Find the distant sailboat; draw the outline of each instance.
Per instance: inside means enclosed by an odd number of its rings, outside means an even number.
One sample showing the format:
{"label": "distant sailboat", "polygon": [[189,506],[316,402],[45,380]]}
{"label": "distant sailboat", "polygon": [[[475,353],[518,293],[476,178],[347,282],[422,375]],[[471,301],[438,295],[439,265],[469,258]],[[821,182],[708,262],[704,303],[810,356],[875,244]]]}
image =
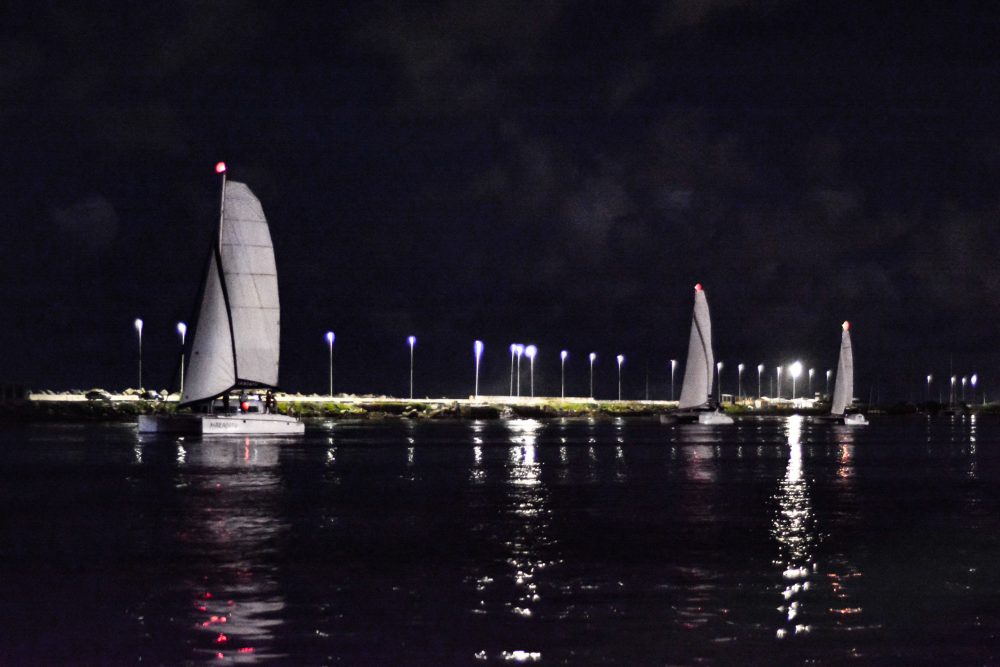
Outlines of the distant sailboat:
{"label": "distant sailboat", "polygon": [[684,377],[677,411],[671,415],[665,415],[664,421],[695,422],[702,424],[731,424],[734,420],[722,412],[712,398],[714,367],[714,356],[712,346],[711,320],[706,296],[701,285],[697,284],[695,288],[694,310]]}
{"label": "distant sailboat", "polygon": [[[193,432],[212,435],[299,434],[304,432],[304,423],[291,417],[272,413],[267,403],[246,396],[254,391],[270,391],[278,385],[280,314],[275,258],[268,225],[259,201],[245,184],[226,180],[224,163],[216,168],[222,175],[222,193],[218,230],[208,262],[197,321],[192,337],[180,407],[190,406],[203,411],[169,416],[140,416],[139,432]],[[231,392],[239,392],[231,408],[229,397]],[[216,399],[222,397],[222,406],[216,406]]]}
{"label": "distant sailboat", "polygon": [[864,425],[869,424],[863,414],[846,412],[853,400],[854,387],[853,370],[853,356],[851,340],[849,330],[851,325],[846,320],[842,325],[841,345],[830,415],[823,420],[850,425]]}

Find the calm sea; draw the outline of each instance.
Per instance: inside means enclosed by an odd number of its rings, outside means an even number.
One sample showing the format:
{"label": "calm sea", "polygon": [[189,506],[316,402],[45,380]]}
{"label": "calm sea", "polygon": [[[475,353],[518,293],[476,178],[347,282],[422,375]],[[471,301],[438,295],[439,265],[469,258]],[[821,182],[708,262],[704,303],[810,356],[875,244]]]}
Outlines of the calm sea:
{"label": "calm sea", "polygon": [[1000,662],[1000,419],[887,417],[862,428],[819,426],[799,418],[750,420],[728,427],[668,426],[649,420],[311,423],[304,440],[147,438],[128,425],[3,426],[0,434],[0,665],[245,663],[307,665],[571,664],[995,664]]}

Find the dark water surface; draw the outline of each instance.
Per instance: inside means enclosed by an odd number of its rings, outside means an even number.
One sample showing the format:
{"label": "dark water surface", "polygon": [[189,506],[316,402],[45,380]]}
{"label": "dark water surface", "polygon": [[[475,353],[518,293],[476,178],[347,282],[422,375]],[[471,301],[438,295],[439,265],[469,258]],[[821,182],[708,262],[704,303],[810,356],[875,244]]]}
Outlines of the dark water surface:
{"label": "dark water surface", "polygon": [[177,664],[230,662],[307,665],[508,664],[996,664],[1000,659],[1000,424],[997,418],[934,419],[878,418],[866,428],[819,426],[795,418],[746,421],[729,427],[665,426],[651,420],[314,423],[303,440],[140,438],[129,425],[1,427],[0,435],[0,664]]}

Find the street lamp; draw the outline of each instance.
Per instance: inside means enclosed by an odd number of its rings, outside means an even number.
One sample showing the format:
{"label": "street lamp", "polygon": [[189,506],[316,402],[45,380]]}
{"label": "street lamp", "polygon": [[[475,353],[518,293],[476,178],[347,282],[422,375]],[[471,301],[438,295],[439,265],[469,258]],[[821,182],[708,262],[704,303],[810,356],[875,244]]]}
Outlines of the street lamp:
{"label": "street lamp", "polygon": [[183,400],[184,382],[185,345],[187,326],[184,322],[178,322],[176,327],[181,339],[182,350],[180,374],[180,391],[181,397]]}
{"label": "street lamp", "polygon": [[620,354],[616,356],[618,367],[618,400],[621,401],[621,371],[622,365],[625,359],[624,355]]}
{"label": "street lamp", "polygon": [[964,404],[966,400],[966,394],[965,389],[966,387],[967,377],[962,375],[961,380],[961,399]]}
{"label": "street lamp", "polygon": [[826,371],[826,394],[828,398],[830,394],[830,386],[829,388],[832,372],[831,368]]}
{"label": "street lamp", "polygon": [[721,371],[723,367],[723,362],[720,361],[716,363],[717,369],[717,402],[721,405]]}
{"label": "street lamp", "polygon": [[808,371],[808,388],[810,399],[814,396],[812,388],[812,382],[814,374],[814,368],[810,368]]}
{"label": "street lamp", "polygon": [[742,401],[742,388],[741,381],[742,373],[744,369],[744,364],[739,362],[738,367],[738,400]]}
{"label": "street lamp", "polygon": [[407,339],[410,349],[410,367],[409,390],[409,398],[413,400],[413,388],[414,366],[414,349],[416,341],[416,337],[411,335]]}
{"label": "street lamp", "polygon": [[597,357],[596,353],[592,352],[589,354],[590,370],[590,399],[593,400],[594,396],[594,378],[593,371],[594,363]]}
{"label": "street lamp", "polygon": [[139,381],[139,389],[142,389],[142,338],[143,320],[138,318],[134,322],[134,328],[136,329],[138,336],[138,359]]}
{"label": "street lamp", "polygon": [[796,361],[789,367],[789,371],[793,381],[792,394],[792,400],[795,401],[796,392],[795,387],[797,378],[801,375],[802,369],[802,365],[800,361]]}
{"label": "street lamp", "polygon": [[780,365],[776,367],[777,383],[777,390],[776,392],[777,398],[781,398],[781,378],[783,369]]}
{"label": "street lamp", "polygon": [[509,396],[513,398],[514,392],[514,365],[515,357],[517,349],[517,344],[512,343],[509,348],[511,354],[510,377],[510,383]]}
{"label": "street lamp", "polygon": [[955,390],[956,376],[952,375],[950,379],[950,404],[955,404]]}
{"label": "street lamp", "polygon": [[792,379],[792,391],[791,397],[794,402],[796,396],[796,386],[797,378],[801,376],[803,368],[801,362],[795,360],[788,368],[788,372]]}
{"label": "street lamp", "polygon": [[932,379],[932,375],[928,374],[926,377],[926,382],[925,401],[929,403],[930,389]]}
{"label": "street lamp", "polygon": [[757,367],[758,373],[758,396],[757,394],[758,399],[761,398],[762,392],[762,373],[764,369],[764,365],[759,363]]}
{"label": "street lamp", "polygon": [[332,357],[335,335],[333,331],[328,331],[325,335],[325,340],[327,341],[329,350],[329,396],[333,396],[333,361]]}
{"label": "street lamp", "polygon": [[671,401],[675,400],[674,384],[675,372],[677,361],[676,359],[670,359],[671,367]]}
{"label": "street lamp", "polygon": [[[972,390],[972,403],[975,404],[975,390],[978,378],[978,374],[973,374],[970,379]],[[985,399],[984,402],[985,405]]]}
{"label": "street lamp", "polygon": [[475,340],[474,343],[475,367],[475,377],[474,394],[475,398],[478,398],[478,390],[479,376],[480,362],[484,346],[483,342],[480,340]]}
{"label": "street lamp", "polygon": [[565,362],[568,356],[568,351],[563,350],[560,352],[561,364],[561,398],[565,400]]}
{"label": "street lamp", "polygon": [[528,345],[524,351],[530,362],[530,393],[531,397],[534,397],[533,380],[533,364],[537,351],[537,347],[534,345]]}
{"label": "street lamp", "polygon": [[524,352],[524,344],[517,344],[515,348],[517,359],[516,367],[517,371],[516,393],[519,398],[520,396],[520,366],[521,358]]}

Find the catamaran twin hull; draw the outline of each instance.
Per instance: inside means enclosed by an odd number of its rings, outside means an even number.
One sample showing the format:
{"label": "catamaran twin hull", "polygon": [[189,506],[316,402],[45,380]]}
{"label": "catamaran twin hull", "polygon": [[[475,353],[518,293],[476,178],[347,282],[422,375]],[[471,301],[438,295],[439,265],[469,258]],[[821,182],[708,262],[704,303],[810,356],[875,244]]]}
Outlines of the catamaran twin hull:
{"label": "catamaran twin hull", "polygon": [[289,416],[276,414],[239,414],[235,415],[140,415],[138,425],[139,433],[179,434],[211,436],[284,435],[302,435],[306,429],[304,423]]}

